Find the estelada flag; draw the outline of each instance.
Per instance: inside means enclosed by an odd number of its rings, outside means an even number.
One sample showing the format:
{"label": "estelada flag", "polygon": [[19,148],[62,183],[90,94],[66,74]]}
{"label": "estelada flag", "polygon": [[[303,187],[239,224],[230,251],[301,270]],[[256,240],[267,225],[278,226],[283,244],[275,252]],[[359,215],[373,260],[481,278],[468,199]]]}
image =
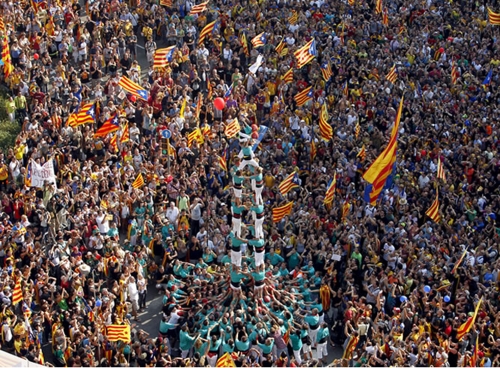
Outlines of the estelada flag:
{"label": "estelada flag", "polygon": [[299,185],[298,179],[299,179],[297,172],[293,172],[285,178],[279,185],[278,188],[281,194],[285,195],[290,191],[300,186]]}
{"label": "estelada flag", "polygon": [[327,188],[324,199],[324,204],[327,205],[331,204],[333,202],[334,194],[335,196],[336,184],[336,175],[335,173],[333,177],[330,181]]}
{"label": "estelada flag", "polygon": [[323,104],[321,110],[319,122],[320,133],[320,137],[325,141],[329,141],[332,139],[333,135],[333,128],[328,122],[329,117],[327,108],[326,104]]}
{"label": "estelada flag", "polygon": [[240,132],[241,128],[239,122],[237,118],[236,117],[233,121],[226,126],[224,132],[227,138],[232,138],[234,137]]}
{"label": "estelada flag", "polygon": [[441,217],[439,211],[439,194],[437,189],[436,192],[436,197],[430,208],[426,211],[426,215],[430,217],[434,222],[439,223],[441,219]]}
{"label": "estelada flag", "polygon": [[236,367],[235,363],[231,355],[227,352],[221,356],[217,361],[216,363],[216,367]]}
{"label": "estelada flag", "polygon": [[191,16],[194,15],[198,14],[202,12],[206,9],[209,2],[210,1],[206,1],[206,2],[201,3],[197,5],[195,5],[191,8],[190,13]]}
{"label": "estelada flag", "polygon": [[360,161],[364,161],[366,157],[366,149],[364,143],[363,145],[358,153],[356,157],[359,157],[360,159]]}
{"label": "estelada flag", "polygon": [[320,288],[320,294],[323,310],[327,310],[326,311],[330,309],[331,298],[331,294],[330,289],[328,286],[329,285],[322,285]]}
{"label": "estelada flag", "polygon": [[204,143],[204,138],[200,128],[195,128],[192,132],[188,134],[188,147],[191,147],[194,141],[198,142],[200,145]]}
{"label": "estelada flag", "polygon": [[132,184],[132,187],[136,189],[137,189],[143,186],[145,182],[144,183],[144,179],[141,172],[138,175]]}
{"label": "estelada flag", "polygon": [[488,6],[488,20],[491,25],[500,25],[500,13],[497,13],[493,12]]}
{"label": "estelada flag", "polygon": [[21,286],[21,279],[19,276],[16,281],[12,296],[12,304],[15,305],[22,301],[23,299],[23,294]]}
{"label": "estelada flag", "polygon": [[282,206],[278,207],[272,209],[272,214],[273,222],[278,222],[282,220],[285,216],[290,215],[291,212],[293,207],[294,202],[292,201]]}
{"label": "estelada flag", "polygon": [[106,328],[106,336],[108,340],[113,342],[116,341],[121,341],[127,343],[131,342],[131,338],[130,325],[108,325]]}
{"label": "estelada flag", "polygon": [[480,299],[476,306],[473,316],[468,318],[468,320],[459,327],[457,328],[457,332],[456,337],[458,341],[461,341],[465,335],[469,332],[473,325],[474,325],[476,317],[477,317],[480,306],[482,302],[482,299]]}

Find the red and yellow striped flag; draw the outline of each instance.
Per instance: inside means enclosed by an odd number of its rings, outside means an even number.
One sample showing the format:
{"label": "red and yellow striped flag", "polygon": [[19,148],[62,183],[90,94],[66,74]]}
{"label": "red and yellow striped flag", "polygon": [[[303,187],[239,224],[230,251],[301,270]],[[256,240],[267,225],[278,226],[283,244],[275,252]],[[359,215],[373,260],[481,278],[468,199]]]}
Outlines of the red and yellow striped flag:
{"label": "red and yellow striped flag", "polygon": [[224,354],[219,358],[218,359],[215,366],[218,368],[219,367],[236,367],[236,365],[231,355],[227,352]]}
{"label": "red and yellow striped flag", "polygon": [[352,7],[356,6],[355,5],[355,0],[348,0],[348,4]]}
{"label": "red and yellow striped flag", "polygon": [[294,56],[296,57],[297,61],[297,69],[300,69],[307,64],[313,60],[316,56],[316,44],[314,39],[309,40],[305,45],[294,52]]}
{"label": "red and yellow striped flag", "polygon": [[357,343],[358,345],[359,337],[357,336],[351,335],[349,338],[349,340],[345,350],[344,351],[342,358],[343,359],[350,359],[353,352],[356,347]]}
{"label": "red and yellow striped flag", "polygon": [[493,12],[488,6],[488,20],[491,25],[500,25],[500,13],[497,13]]}
{"label": "red and yellow striped flag", "polygon": [[441,217],[439,211],[439,193],[437,189],[436,190],[436,197],[430,208],[426,211],[426,215],[430,217],[434,222],[439,223],[441,219]]}
{"label": "red and yellow striped flag", "polygon": [[8,78],[14,70],[14,67],[12,61],[10,52],[10,48],[7,37],[3,37],[2,47],[1,58],[4,63],[4,65],[3,69],[5,78]]}
{"label": "red and yellow striped flag", "polygon": [[126,124],[122,126],[122,133],[120,139],[120,143],[125,143],[130,141],[130,137],[129,126],[128,121]]}
{"label": "red and yellow striped flag", "polygon": [[345,200],[342,207],[342,220],[343,222],[346,220],[350,210],[351,206],[349,202],[349,195]]}
{"label": "red and yellow striped flag", "polygon": [[241,128],[239,122],[237,118],[236,117],[233,121],[226,126],[224,132],[227,138],[229,138],[229,139],[234,137],[240,132]]}
{"label": "red and yellow striped flag", "polygon": [[305,104],[313,98],[313,91],[312,86],[309,86],[302,91],[298,93],[294,96],[294,99],[298,107],[302,106]]}
{"label": "red and yellow striped flag", "polygon": [[336,175],[335,173],[332,179],[331,179],[329,183],[325,194],[324,201],[323,201],[325,205],[330,205],[333,201],[336,189]]}
{"label": "red and yellow striped flag", "polygon": [[132,187],[136,189],[140,188],[145,184],[144,179],[141,172],[138,175],[132,184]]}
{"label": "red and yellow striped flag", "polygon": [[127,92],[133,95],[137,98],[144,100],[144,101],[148,101],[149,95],[147,90],[142,87],[125,76],[122,76],[119,81],[119,86]]}
{"label": "red and yellow striped flag", "polygon": [[482,303],[482,299],[480,299],[477,304],[474,312],[473,316],[468,318],[468,320],[459,327],[458,327],[456,333],[457,331],[456,337],[458,341],[461,341],[463,338],[470,330],[474,324],[478,314],[479,309]]}
{"label": "red and yellow striped flag", "polygon": [[195,128],[192,132],[188,134],[188,147],[191,147],[194,141],[198,142],[198,144],[202,145],[204,142],[204,138],[200,128]]}
{"label": "red and yellow striped flag", "polygon": [[215,27],[217,20],[214,21],[206,25],[201,32],[199,36],[198,46],[199,45],[201,45],[205,39],[207,35],[212,34],[213,31]]}
{"label": "red and yellow striped flag", "polygon": [[463,252],[460,258],[458,259],[453,268],[451,271],[451,274],[455,274],[458,268],[463,261],[467,253],[468,249],[468,246]]}
{"label": "red and yellow striped flag", "polygon": [[358,153],[356,157],[359,157],[361,161],[364,161],[366,157],[366,149],[364,143],[363,145]]}
{"label": "red and yellow striped flag", "polygon": [[222,157],[221,156],[217,156],[217,160],[220,167],[223,171],[228,172],[226,160]]}
{"label": "red and yellow striped flag", "polygon": [[293,9],[292,14],[288,19],[288,21],[291,25],[295,25],[298,22],[299,16],[298,12],[295,9],[294,11]]}
{"label": "red and yellow striped flag", "polygon": [[389,24],[389,22],[388,11],[386,7],[383,12],[383,17],[382,22],[384,26],[388,26]]}
{"label": "red and yellow striped flag", "polygon": [[246,37],[246,35],[243,31],[240,36],[240,41],[244,52],[246,56],[249,56],[250,54],[248,44]]}
{"label": "red and yellow striped flag", "polygon": [[12,296],[12,304],[15,305],[22,301],[23,299],[23,294],[21,284],[21,277],[17,277],[16,281]]}
{"label": "red and yellow striped flag", "polygon": [[479,362],[478,360],[479,342],[478,340],[479,334],[476,335],[476,340],[471,358],[470,363],[470,367],[477,367]]}
{"label": "red and yellow striped flag", "polygon": [[355,138],[358,139],[361,128],[360,127],[359,121],[358,121],[355,126]]}
{"label": "red and yellow striped flag", "polygon": [[108,325],[106,328],[106,336],[108,340],[113,342],[116,341],[121,341],[127,343],[131,342],[131,336],[130,325]]}
{"label": "red and yellow striped flag", "polygon": [[389,70],[389,72],[386,76],[386,80],[390,81],[393,85],[396,82],[397,78],[397,76],[396,65],[392,65],[394,66]]}
{"label": "red and yellow striped flag", "polygon": [[163,6],[168,7],[172,7],[173,5],[173,0],[160,0],[160,5]]}
{"label": "red and yellow striped flag", "polygon": [[290,215],[292,211],[294,202],[290,202],[282,206],[273,208],[272,211],[272,218],[275,223],[280,221],[286,216]]}
{"label": "red and yellow striped flag", "polygon": [[194,15],[201,13],[206,9],[209,2],[210,1],[206,1],[206,2],[201,3],[197,5],[195,5],[191,8],[190,13],[191,16]]}
{"label": "red and yellow striped flag", "polygon": [[460,75],[459,74],[457,67],[454,61],[452,61],[451,74],[451,76],[452,84],[456,84]]}
{"label": "red and yellow striped flag", "polygon": [[278,188],[281,194],[285,195],[293,189],[299,187],[298,180],[298,176],[296,172],[293,172],[285,178],[279,185]]}
{"label": "red and yellow striped flag", "polygon": [[331,294],[330,287],[327,285],[322,285],[320,288],[320,297],[323,308],[323,310],[329,310],[331,305]]}
{"label": "red and yellow striped flag", "polygon": [[376,0],[376,6],[375,10],[377,14],[383,13],[382,12],[382,0]]}
{"label": "red and yellow striped flag", "polygon": [[282,39],[276,47],[275,50],[278,54],[279,55],[281,56],[281,52],[282,52],[286,45],[284,41],[284,39]]}
{"label": "red and yellow striped flag", "polygon": [[446,182],[446,178],[443,165],[441,159],[439,155],[438,157],[437,174],[437,178],[443,180],[443,182]]}
{"label": "red and yellow striped flag", "polygon": [[317,154],[317,149],[316,145],[314,141],[314,139],[312,139],[310,145],[311,143],[310,150],[310,161],[313,162]]}
{"label": "red and yellow striped flag", "polygon": [[[117,137],[117,133],[115,133],[112,137],[109,143],[111,148],[113,152],[117,152],[118,150]],[[101,203],[102,205],[102,202]]]}
{"label": "red and yellow striped flag", "polygon": [[286,84],[294,82],[293,81],[293,68],[290,68],[282,77],[282,79]]}
{"label": "red and yellow striped flag", "polygon": [[323,104],[321,110],[319,121],[320,135],[323,140],[328,142],[332,139],[333,135],[333,130],[332,126],[328,123],[329,117],[327,108],[326,104]]}
{"label": "red and yellow striped flag", "polygon": [[167,48],[164,48],[156,50],[154,54],[153,63],[153,68],[156,69],[161,69],[167,67],[169,63],[173,61],[174,54],[175,54],[176,47],[175,45]]}

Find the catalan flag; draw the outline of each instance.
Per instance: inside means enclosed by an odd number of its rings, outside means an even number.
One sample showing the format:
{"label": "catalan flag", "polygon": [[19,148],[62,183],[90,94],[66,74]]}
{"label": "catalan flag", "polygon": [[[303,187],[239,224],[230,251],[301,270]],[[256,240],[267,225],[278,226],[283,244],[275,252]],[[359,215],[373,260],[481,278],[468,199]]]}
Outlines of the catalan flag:
{"label": "catalan flag", "polygon": [[348,195],[344,201],[342,208],[342,221],[344,221],[346,220],[350,210],[351,206],[349,202],[349,197]]}
{"label": "catalan flag", "polygon": [[443,180],[443,182],[446,182],[446,178],[443,165],[441,159],[439,155],[438,157],[437,174],[437,178]]}
{"label": "catalan flag", "polygon": [[320,68],[321,68],[322,75],[325,82],[328,82],[331,78],[333,75],[333,74],[330,63],[328,62],[326,62],[322,64]]}
{"label": "catalan flag", "polygon": [[77,126],[90,123],[94,123],[95,122],[96,114],[95,104],[93,101],[92,103],[88,103],[83,105],[76,115],[76,120]]}
{"label": "catalan flag", "polygon": [[4,21],[2,17],[0,17],[0,31],[4,31],[5,33],[5,29],[6,30]]}
{"label": "catalan flag", "polygon": [[470,330],[474,324],[478,314],[479,310],[480,307],[482,303],[482,299],[480,299],[476,306],[473,316],[468,318],[468,320],[459,327],[457,329],[456,339],[460,342],[463,338]]}
{"label": "catalan flag", "polygon": [[195,128],[192,132],[188,134],[188,147],[191,147],[194,141],[195,141],[200,145],[204,143],[204,138],[200,128],[198,127],[199,128]]}
{"label": "catalan flag", "polygon": [[197,102],[195,110],[195,117],[198,118],[201,111],[202,103],[202,98],[201,94],[199,94],[197,100]]}
{"label": "catalan flag", "polygon": [[147,101],[149,96],[147,90],[142,87],[129,79],[125,76],[122,76],[118,84],[122,88],[129,93],[142,100]]}
{"label": "catalan flag", "polygon": [[184,98],[182,103],[181,106],[179,113],[179,116],[182,118],[184,118],[185,111],[187,104],[187,100],[188,99]]}
{"label": "catalan flag", "polygon": [[250,55],[248,44],[246,37],[246,35],[243,31],[240,36],[240,41],[244,52],[247,57]]}
{"label": "catalan flag", "polygon": [[21,279],[19,276],[16,280],[16,281],[12,295],[12,304],[15,305],[22,301],[23,299],[23,294],[21,284]]}
{"label": "catalan flag", "polygon": [[226,126],[224,132],[227,138],[229,138],[229,139],[234,137],[240,132],[241,128],[239,122],[237,118],[236,118]]}
{"label": "catalan flag", "polygon": [[347,97],[349,96],[348,80],[347,82],[347,79],[344,83],[343,90],[343,95]]}
{"label": "catalan flag", "polygon": [[396,82],[397,78],[397,74],[396,65],[392,65],[394,66],[389,70],[389,72],[386,76],[386,80],[390,81],[393,85]]}
{"label": "catalan flag", "polygon": [[382,22],[384,26],[388,26],[389,25],[389,21],[388,12],[387,8],[384,8]]}
{"label": "catalan flag", "polygon": [[475,343],[471,358],[470,359],[470,367],[477,367],[479,362],[478,359],[479,344],[478,337],[479,339],[479,334],[477,334]]}
{"label": "catalan flag", "polygon": [[221,356],[217,361],[215,367],[236,367],[236,365],[231,355],[227,352]]}
{"label": "catalan flag", "polygon": [[104,137],[111,133],[115,132],[115,131],[119,130],[120,127],[119,122],[119,118],[117,114],[116,114],[104,122],[104,124],[94,133],[94,137]]}
{"label": "catalan flag", "polygon": [[488,6],[488,20],[491,25],[500,25],[500,13],[497,13],[493,12]]}
{"label": "catalan flag", "polygon": [[118,138],[117,137],[117,133],[115,133],[112,137],[109,143],[111,148],[112,148],[113,152],[117,152],[118,150],[118,146],[117,142]]}
{"label": "catalan flag", "polygon": [[217,27],[216,26],[217,20],[215,20],[205,26],[201,32],[199,36],[198,46],[199,45],[201,45],[204,41],[207,36],[210,35],[214,33]]}
{"label": "catalan flag", "polygon": [[285,178],[279,185],[278,188],[281,194],[285,195],[293,189],[297,188],[300,186],[299,182],[299,178],[297,172],[293,172]]}
{"label": "catalan flag", "polygon": [[299,16],[298,12],[295,9],[294,11],[293,9],[292,14],[288,19],[289,24],[294,25],[298,22]]}
{"label": "catalan flag", "polygon": [[441,58],[443,51],[442,53],[442,48],[439,48],[435,51],[434,55],[434,59],[435,61],[439,61],[440,57]]}
{"label": "catalan flag", "polygon": [[355,126],[355,138],[358,139],[361,128],[360,127],[359,121],[358,121]]}
{"label": "catalan flag", "polygon": [[355,349],[358,343],[359,339],[359,337],[358,336],[350,335],[347,346],[343,353],[342,359],[346,359],[349,360]]}
{"label": "catalan flag", "polygon": [[282,77],[282,79],[286,84],[294,82],[293,81],[293,68],[290,68]]}
{"label": "catalan flag", "polygon": [[283,39],[282,39],[276,47],[275,50],[278,54],[279,55],[281,56],[281,53],[284,49],[286,45]]}
{"label": "catalan flag", "polygon": [[333,201],[336,189],[336,174],[334,174],[333,178],[329,181],[325,195],[324,200],[325,201],[323,201],[325,205],[330,205]]}
{"label": "catalan flag", "polygon": [[455,274],[459,267],[463,261],[467,253],[468,249],[468,246],[463,252],[460,258],[458,259],[453,268],[451,271],[452,276],[454,274]]}
{"label": "catalan flag", "polygon": [[42,0],[30,0],[30,3],[33,8],[35,14],[37,14],[40,8],[40,6],[45,2]]}
{"label": "catalan flag", "polygon": [[126,324],[127,325],[110,325],[106,326],[106,336],[108,340],[113,342],[116,341],[121,341],[125,343],[129,343],[131,340],[131,336],[130,325]]}
{"label": "catalan flag", "polygon": [[198,14],[199,14],[206,10],[209,1],[208,1],[192,6],[192,7],[189,14],[192,16]]}
{"label": "catalan flag", "polygon": [[140,188],[145,184],[144,179],[141,172],[138,175],[132,184],[132,187],[136,189]]}
{"label": "catalan flag", "polygon": [[323,140],[328,142],[332,139],[333,135],[333,130],[332,126],[328,123],[329,117],[327,108],[326,104],[323,104],[321,108],[321,112],[320,114],[319,121],[320,135]]}
{"label": "catalan flag", "polygon": [[122,131],[120,139],[120,143],[125,143],[130,141],[130,137],[129,126],[128,121],[126,124],[122,126]]}
{"label": "catalan flag", "polygon": [[369,184],[365,187],[364,200],[374,205],[375,205],[378,198],[384,187],[388,177],[392,172],[394,168],[396,160],[397,144],[397,138],[403,103],[403,98],[401,98],[400,104],[394,125],[392,129],[391,136],[388,145],[384,150],[370,166],[363,176],[363,177]]}
{"label": "catalan flag", "polygon": [[309,86],[294,96],[294,99],[298,107],[305,105],[308,101],[312,100],[314,91],[313,92],[312,86]]}
{"label": "catalan flag", "polygon": [[361,161],[364,161],[366,157],[366,149],[364,143],[363,145],[358,153],[356,157],[359,157]]}
{"label": "catalan flag", "polygon": [[317,56],[316,43],[314,39],[309,40],[305,45],[294,52],[294,56],[296,57],[297,61],[297,69],[301,69],[304,66],[310,62]]}
{"label": "catalan flag", "polygon": [[451,78],[452,84],[456,84],[460,75],[457,67],[454,61],[452,61],[451,74]]}
{"label": "catalan flag", "polygon": [[430,208],[426,211],[426,215],[430,217],[434,222],[439,223],[441,219],[441,217],[439,211],[439,193],[437,189],[436,192],[436,197]]}
{"label": "catalan flag", "polygon": [[352,7],[356,6],[355,5],[355,0],[348,0],[348,4]]}
{"label": "catalan flag", "polygon": [[312,135],[311,134],[310,151],[310,162],[313,162],[317,154],[317,148]]}
{"label": "catalan flag", "polygon": [[162,6],[169,7],[169,8],[173,6],[173,0],[160,0],[160,5]]}
{"label": "catalan flag", "polygon": [[272,218],[275,223],[280,221],[286,216],[290,215],[292,211],[294,202],[290,202],[282,206],[273,208],[272,211]]}
{"label": "catalan flag", "polygon": [[254,48],[256,48],[263,47],[267,42],[267,38],[264,32],[263,32],[258,35],[254,37],[251,41],[252,44]]}
{"label": "catalan flag", "polygon": [[220,167],[223,171],[228,172],[227,165],[225,158],[218,156],[217,155],[217,160]]}
{"label": "catalan flag", "polygon": [[10,75],[14,70],[14,66],[13,66],[10,52],[10,48],[7,37],[4,37],[2,43],[2,47],[1,58],[4,64],[3,69],[5,78],[8,78]]}
{"label": "catalan flag", "polygon": [[376,0],[376,8],[375,10],[377,14],[383,13],[382,12],[382,0]]}
{"label": "catalan flag", "polygon": [[156,50],[154,54],[153,63],[153,68],[156,69],[160,69],[164,68],[168,66],[168,64],[172,62],[175,54],[176,49],[177,49],[175,45],[167,48],[164,48]]}

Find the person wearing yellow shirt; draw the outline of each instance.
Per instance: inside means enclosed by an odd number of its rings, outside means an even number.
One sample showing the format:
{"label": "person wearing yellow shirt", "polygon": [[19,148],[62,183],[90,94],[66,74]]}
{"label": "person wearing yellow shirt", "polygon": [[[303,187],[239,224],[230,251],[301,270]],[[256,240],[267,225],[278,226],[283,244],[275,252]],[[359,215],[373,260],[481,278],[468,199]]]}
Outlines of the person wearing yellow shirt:
{"label": "person wearing yellow shirt", "polygon": [[262,93],[264,97],[264,114],[268,114],[270,113],[271,103],[271,95],[269,91],[268,87],[265,87]]}
{"label": "person wearing yellow shirt", "polygon": [[6,108],[9,118],[10,121],[13,122],[15,121],[15,117],[16,107],[13,97],[11,95],[6,103]]}
{"label": "person wearing yellow shirt", "polygon": [[19,122],[22,122],[27,115],[27,102],[25,96],[22,95],[19,91],[17,95],[14,99],[14,101],[16,109],[16,114]]}

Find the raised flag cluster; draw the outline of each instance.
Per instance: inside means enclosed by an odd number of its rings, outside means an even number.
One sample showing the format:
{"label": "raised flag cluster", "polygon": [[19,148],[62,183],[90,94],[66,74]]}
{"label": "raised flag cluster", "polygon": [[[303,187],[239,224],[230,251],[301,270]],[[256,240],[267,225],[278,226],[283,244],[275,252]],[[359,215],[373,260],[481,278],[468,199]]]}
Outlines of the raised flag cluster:
{"label": "raised flag cluster", "polygon": [[169,63],[171,63],[173,60],[174,55],[176,50],[176,46],[171,46],[169,47],[156,50],[154,55],[153,62],[153,68],[155,69],[159,69],[167,67]]}
{"label": "raised flag cluster", "polygon": [[114,115],[107,120],[106,120],[104,124],[94,133],[94,137],[104,137],[119,130],[120,126],[119,122],[119,118],[117,114]]}
{"label": "raised flag cluster", "polygon": [[68,117],[67,125],[72,127],[76,127],[85,124],[90,123],[94,123],[96,118],[96,110],[95,103],[91,102],[93,103],[88,103],[83,105],[79,111],[72,114]]}
{"label": "raised flag cluster", "polygon": [[293,81],[293,68],[291,68],[286,72],[285,73],[282,78],[285,83],[292,83]]}
{"label": "raised flag cluster", "polygon": [[127,92],[142,100],[147,101],[149,96],[148,91],[142,87],[125,76],[122,76],[118,84],[122,88]]}
{"label": "raised flag cluster", "polygon": [[309,86],[294,96],[294,99],[296,103],[299,107],[304,105],[305,104],[313,98],[313,91],[312,86]]}
{"label": "raised flag cluster", "polygon": [[141,172],[138,175],[132,184],[132,187],[136,189],[140,188],[145,184],[144,179]]}
{"label": "raised flag cluster", "polygon": [[294,52],[294,55],[297,60],[297,69],[301,68],[310,62],[317,56],[316,43],[314,39],[309,40],[305,45]]}
{"label": "raised flag cluster", "polygon": [[212,34],[215,33],[217,20],[214,21],[206,25],[200,33],[199,38],[198,45],[201,45],[204,41],[207,36]]}
{"label": "raised flag cluster", "polygon": [[252,44],[254,48],[256,48],[263,47],[267,42],[267,38],[265,33],[263,32],[258,35],[254,37],[251,41]]}
{"label": "raised flag cluster", "polygon": [[330,63],[328,62],[326,62],[322,64],[320,68],[321,68],[322,75],[324,80],[327,82],[330,80],[333,75],[333,74]]}

